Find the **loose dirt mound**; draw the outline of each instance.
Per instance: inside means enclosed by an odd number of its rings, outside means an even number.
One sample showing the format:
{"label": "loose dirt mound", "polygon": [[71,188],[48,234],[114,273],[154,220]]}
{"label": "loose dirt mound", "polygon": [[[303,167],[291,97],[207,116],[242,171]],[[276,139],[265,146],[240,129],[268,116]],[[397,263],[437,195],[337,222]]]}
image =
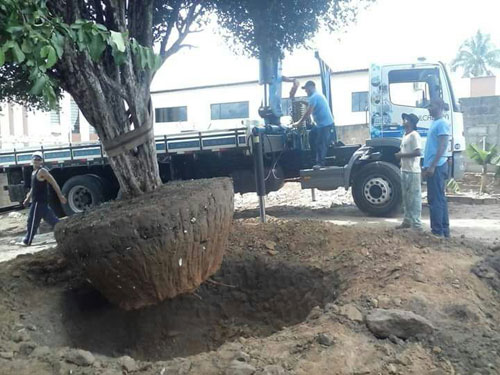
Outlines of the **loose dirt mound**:
{"label": "loose dirt mound", "polygon": [[[195,292],[136,311],[124,311],[112,306],[55,250],[21,257],[0,266],[0,366],[8,374],[68,374],[134,374],[296,374],[300,375],[339,374],[497,374],[500,367],[499,297],[489,286],[471,272],[471,267],[489,252],[476,244],[438,241],[425,235],[357,227],[342,227],[316,221],[288,221],[271,219],[265,226],[254,220],[235,220],[221,269]],[[410,311],[428,319],[436,329],[433,334],[404,341],[395,337],[379,340],[364,326],[363,317],[376,308]],[[69,348],[80,348],[93,352],[93,357],[77,352]],[[80,364],[67,363],[77,357]],[[119,357],[130,355],[134,360]]]}
{"label": "loose dirt mound", "polygon": [[94,286],[112,302],[127,310],[144,307],[195,289],[220,267],[232,221],[234,193],[231,180],[226,178],[168,183],[150,194],[129,200],[113,202],[81,215],[75,215],[61,222],[56,228],[55,237],[62,252],[71,260],[82,266]]}

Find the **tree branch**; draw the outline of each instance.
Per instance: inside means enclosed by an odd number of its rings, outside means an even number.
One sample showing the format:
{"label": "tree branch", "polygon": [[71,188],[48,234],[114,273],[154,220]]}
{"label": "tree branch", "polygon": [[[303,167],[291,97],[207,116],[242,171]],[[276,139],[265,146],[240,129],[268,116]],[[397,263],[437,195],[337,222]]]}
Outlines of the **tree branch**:
{"label": "tree branch", "polygon": [[198,0],[191,5],[185,18],[181,23],[176,23],[176,27],[178,30],[178,35],[177,39],[168,49],[164,51],[161,55],[164,60],[166,59],[178,51],[183,42],[187,36],[191,32],[190,28],[192,24],[197,18],[201,13],[201,9],[197,11],[197,9],[201,2],[202,1]]}
{"label": "tree branch", "polygon": [[153,42],[153,0],[146,0],[140,1],[134,0],[136,1],[129,1],[129,4],[127,12],[129,33],[130,37],[135,38],[142,46],[151,46]]}
{"label": "tree branch", "polygon": [[109,76],[104,70],[104,68],[99,64],[94,64],[100,80],[104,83],[112,90],[113,90],[121,97],[125,100],[128,100],[129,98],[122,86],[117,82],[110,77]]}
{"label": "tree branch", "polygon": [[167,28],[163,37],[161,41],[160,48],[160,54],[162,57],[165,55],[166,49],[173,27],[174,26],[176,22],[175,21],[178,17],[179,15],[181,3],[182,0],[178,0],[174,5],[172,12],[170,14],[169,19],[167,23]]}
{"label": "tree branch", "polygon": [[104,15],[104,11],[102,7],[102,3],[101,0],[93,0],[93,2],[96,14],[96,19],[97,23],[99,23],[105,25]]}

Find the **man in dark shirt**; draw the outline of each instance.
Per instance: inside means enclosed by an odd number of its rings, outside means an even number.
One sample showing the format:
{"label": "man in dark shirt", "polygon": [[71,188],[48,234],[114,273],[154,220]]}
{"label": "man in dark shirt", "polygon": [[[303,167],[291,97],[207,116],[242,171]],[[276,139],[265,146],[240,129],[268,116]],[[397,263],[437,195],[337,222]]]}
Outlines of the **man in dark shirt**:
{"label": "man in dark shirt", "polygon": [[57,183],[48,170],[42,167],[43,157],[41,152],[35,152],[32,156],[33,167],[34,169],[31,176],[31,188],[23,203],[26,206],[32,199],[27,225],[27,233],[20,245],[26,246],[30,246],[42,218],[53,228],[59,220],[58,219],[48,204],[48,183],[52,186],[62,204],[66,204],[67,200],[63,195]]}

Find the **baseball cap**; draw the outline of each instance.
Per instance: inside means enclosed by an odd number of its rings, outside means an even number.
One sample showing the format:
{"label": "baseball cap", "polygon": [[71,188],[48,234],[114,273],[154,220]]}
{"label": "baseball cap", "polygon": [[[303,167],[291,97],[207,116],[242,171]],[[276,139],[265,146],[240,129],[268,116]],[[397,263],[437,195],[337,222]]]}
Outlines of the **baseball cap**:
{"label": "baseball cap", "polygon": [[403,120],[407,120],[415,126],[416,126],[419,121],[419,119],[415,114],[411,113],[412,114],[403,113],[401,117],[402,117]]}
{"label": "baseball cap", "polygon": [[312,81],[310,80],[306,82],[302,88],[303,89],[310,87],[315,87],[315,83]]}
{"label": "baseball cap", "polygon": [[43,160],[43,156],[42,152],[38,151],[37,151],[33,153],[31,157],[33,159],[38,158]]}

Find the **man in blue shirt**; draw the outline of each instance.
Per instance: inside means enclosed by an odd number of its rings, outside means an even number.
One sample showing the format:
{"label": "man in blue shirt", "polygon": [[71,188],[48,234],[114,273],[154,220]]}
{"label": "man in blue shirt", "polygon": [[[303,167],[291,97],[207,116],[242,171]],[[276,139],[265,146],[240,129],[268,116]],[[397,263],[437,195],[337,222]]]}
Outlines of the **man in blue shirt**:
{"label": "man in blue shirt", "polygon": [[307,81],[302,88],[306,91],[308,98],[308,107],[302,118],[291,126],[299,126],[312,114],[314,120],[316,125],[311,132],[315,131],[316,157],[316,165],[313,166],[314,169],[318,169],[324,166],[327,153],[328,146],[331,141],[331,136],[333,129],[334,119],[326,99],[322,94],[316,91],[315,83],[312,81]]}
{"label": "man in blue shirt", "polygon": [[431,230],[434,235],[448,238],[450,235],[449,225],[448,208],[445,192],[445,182],[448,177],[448,163],[446,155],[445,155],[451,133],[449,123],[443,119],[443,112],[445,108],[445,104],[442,99],[438,98],[432,100],[428,108],[429,113],[434,119],[429,129],[424,152],[423,170],[422,177],[427,179],[427,191],[430,214]]}

